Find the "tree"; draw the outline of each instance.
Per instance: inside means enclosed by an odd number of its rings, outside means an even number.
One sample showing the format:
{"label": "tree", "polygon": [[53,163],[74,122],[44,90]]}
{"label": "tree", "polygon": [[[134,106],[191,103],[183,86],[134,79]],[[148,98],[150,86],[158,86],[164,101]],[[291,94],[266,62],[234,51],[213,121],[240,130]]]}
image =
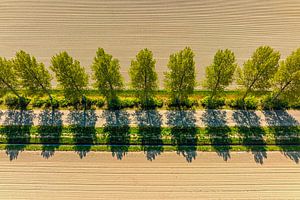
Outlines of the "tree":
{"label": "tree", "polygon": [[43,63],[39,63],[37,62],[35,57],[31,56],[27,53],[21,50],[22,51],[17,52],[15,57],[13,60],[14,67],[17,73],[17,74],[20,78],[20,83],[22,87],[22,88],[27,90],[27,92],[36,94],[37,93],[44,93],[48,95],[50,99],[51,103],[53,98],[52,97],[50,93],[51,85],[50,80],[51,82],[51,76],[47,69],[45,67]]}
{"label": "tree", "polygon": [[168,64],[169,72],[165,73],[165,87],[171,92],[172,98],[175,102],[180,103],[184,103],[187,99],[189,94],[193,93],[194,88],[196,84],[195,77],[195,69],[194,54],[191,48],[187,47],[186,48],[176,53],[170,55],[169,61]]}
{"label": "tree", "polygon": [[20,99],[21,97],[17,90],[19,85],[19,81],[15,70],[11,61],[0,57],[0,88],[2,92],[7,92],[7,90],[9,90],[13,93]]}
{"label": "tree", "polygon": [[249,92],[256,90],[265,90],[270,88],[270,80],[276,72],[278,68],[278,62],[280,58],[280,54],[278,51],[274,51],[271,47],[267,46],[262,46],[257,48],[250,59],[245,62],[242,69],[238,67],[237,73],[238,71],[238,83],[242,85],[246,89],[242,99],[245,99]]}
{"label": "tree", "polygon": [[118,90],[122,89],[123,85],[123,79],[120,72],[120,67],[119,60],[112,57],[112,55],[105,53],[104,49],[99,47],[96,53],[96,56],[92,65],[92,69],[94,73],[94,78],[96,81],[96,86],[99,90],[102,95],[106,97],[108,103],[117,99],[117,90]]}
{"label": "tree", "polygon": [[273,100],[275,100],[279,98],[286,98],[286,100],[290,100],[299,98],[300,94],[300,49],[299,47],[296,51],[292,52],[292,54],[286,58],[286,60],[281,62],[278,70],[273,80],[273,85],[274,89],[272,94],[273,98]]}
{"label": "tree", "polygon": [[50,68],[54,72],[59,85],[63,89],[65,97],[72,100],[78,100],[81,96],[82,100],[85,100],[84,91],[86,88],[88,84],[88,76],[86,73],[84,68],[80,66],[80,62],[76,60],[75,60],[70,56],[69,56],[67,52],[62,52],[52,57],[51,61],[52,65]]}
{"label": "tree", "polygon": [[215,55],[214,57],[213,64],[212,64],[206,68],[206,78],[204,83],[203,86],[208,89],[211,90],[211,98],[212,98],[220,92],[224,91],[225,88],[233,81],[233,77],[235,70],[237,66],[235,57],[234,53],[231,50],[228,49],[224,50],[218,50]]}
{"label": "tree", "polygon": [[158,87],[157,82],[157,74],[155,71],[155,65],[156,61],[153,59],[153,55],[151,51],[146,48],[142,50],[136,55],[136,59],[131,61],[130,74],[132,87],[137,91],[139,98],[140,98],[142,103],[148,104],[149,102],[152,98],[155,91]]}

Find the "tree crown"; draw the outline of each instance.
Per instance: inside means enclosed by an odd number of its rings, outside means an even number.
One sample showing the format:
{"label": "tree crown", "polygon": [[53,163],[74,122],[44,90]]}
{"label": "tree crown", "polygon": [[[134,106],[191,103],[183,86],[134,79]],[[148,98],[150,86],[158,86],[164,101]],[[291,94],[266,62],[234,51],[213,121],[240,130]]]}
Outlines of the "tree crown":
{"label": "tree crown", "polygon": [[168,66],[169,72],[165,72],[165,86],[170,92],[171,90],[172,95],[175,100],[184,101],[187,99],[188,95],[192,93],[196,84],[195,78],[196,76],[195,71],[195,67],[194,54],[191,48],[189,47],[185,47],[184,49],[176,53],[170,55]]}
{"label": "tree crown", "polygon": [[88,76],[86,73],[84,68],[80,66],[80,62],[76,60],[75,60],[70,56],[69,56],[67,52],[62,52],[52,57],[51,62],[52,64],[50,68],[55,74],[60,87],[62,87],[64,91],[66,97],[72,99],[77,99],[84,95],[84,91],[86,88],[88,84]]}

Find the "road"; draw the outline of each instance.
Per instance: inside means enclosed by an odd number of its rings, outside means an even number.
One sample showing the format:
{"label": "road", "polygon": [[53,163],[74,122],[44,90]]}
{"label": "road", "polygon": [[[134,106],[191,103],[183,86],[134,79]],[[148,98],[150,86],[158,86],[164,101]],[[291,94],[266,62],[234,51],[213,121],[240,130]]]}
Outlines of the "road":
{"label": "road", "polygon": [[[300,169],[299,160],[293,161],[280,152],[270,152],[262,165],[254,162],[252,153],[244,152],[231,152],[231,158],[225,161],[213,152],[197,152],[198,158],[189,163],[175,152],[165,152],[152,161],[146,160],[143,152],[129,153],[120,161],[109,152],[91,152],[81,160],[75,152],[56,152],[54,156],[46,159],[41,156],[41,152],[22,152],[17,160],[10,161],[4,151],[0,151],[0,199],[28,199],[32,200],[39,199],[47,200],[60,199],[90,199],[103,199],[107,200],[114,199],[141,199],[145,200],[164,199],[253,199],[300,199]],[[299,156],[300,152],[293,152]]]}
{"label": "road", "polygon": [[121,125],[136,126],[144,125],[159,126],[173,126],[177,125],[184,126],[196,126],[200,127],[213,126],[283,126],[299,126],[300,122],[300,110],[274,111],[256,111],[234,110],[199,110],[179,111],[157,110],[142,111],[128,110],[113,111],[103,110],[89,110],[84,113],[83,111],[78,111],[58,110],[52,114],[50,110],[30,110],[26,111],[12,110],[0,110],[0,125],[59,125],[76,125],[102,127],[108,125],[112,125],[117,126]]}

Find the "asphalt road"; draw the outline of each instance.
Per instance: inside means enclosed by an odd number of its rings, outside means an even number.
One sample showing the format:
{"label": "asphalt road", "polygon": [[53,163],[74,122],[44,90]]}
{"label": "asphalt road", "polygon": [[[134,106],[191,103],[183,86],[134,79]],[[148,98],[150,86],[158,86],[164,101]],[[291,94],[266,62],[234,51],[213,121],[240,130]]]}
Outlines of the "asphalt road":
{"label": "asphalt road", "polygon": [[120,161],[109,152],[90,152],[82,160],[75,152],[56,152],[54,156],[46,159],[41,156],[41,152],[22,152],[16,160],[10,161],[4,151],[0,151],[0,199],[28,199],[32,200],[39,199],[45,200],[52,199],[106,199],[141,199],[145,200],[164,199],[278,199],[300,199],[300,178],[299,151],[288,155],[298,155],[298,159],[292,159],[280,152],[268,152],[267,157],[262,164],[254,162],[252,152],[231,152],[229,160],[225,161],[214,152],[197,152],[197,158],[191,162],[186,162],[185,158],[173,152],[165,152],[152,161],[146,160],[143,152],[129,153]]}

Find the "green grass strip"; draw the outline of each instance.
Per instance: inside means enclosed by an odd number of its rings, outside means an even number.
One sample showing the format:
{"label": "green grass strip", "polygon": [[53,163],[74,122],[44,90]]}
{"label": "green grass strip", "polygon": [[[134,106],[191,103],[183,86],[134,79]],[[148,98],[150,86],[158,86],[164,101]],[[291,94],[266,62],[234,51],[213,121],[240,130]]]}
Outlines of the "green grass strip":
{"label": "green grass strip", "polygon": [[106,152],[121,151],[128,152],[153,151],[159,151],[163,152],[176,151],[195,151],[214,152],[219,151],[217,152],[226,151],[300,151],[300,145],[285,145],[285,146],[267,145],[266,146],[260,145],[245,146],[241,145],[221,145],[216,148],[216,146],[209,145],[199,146],[149,146],[137,145],[129,146],[125,146],[119,145],[121,146],[109,145],[52,145],[30,144],[25,145],[15,144],[0,144],[0,150],[4,150],[33,151],[101,151]]}

